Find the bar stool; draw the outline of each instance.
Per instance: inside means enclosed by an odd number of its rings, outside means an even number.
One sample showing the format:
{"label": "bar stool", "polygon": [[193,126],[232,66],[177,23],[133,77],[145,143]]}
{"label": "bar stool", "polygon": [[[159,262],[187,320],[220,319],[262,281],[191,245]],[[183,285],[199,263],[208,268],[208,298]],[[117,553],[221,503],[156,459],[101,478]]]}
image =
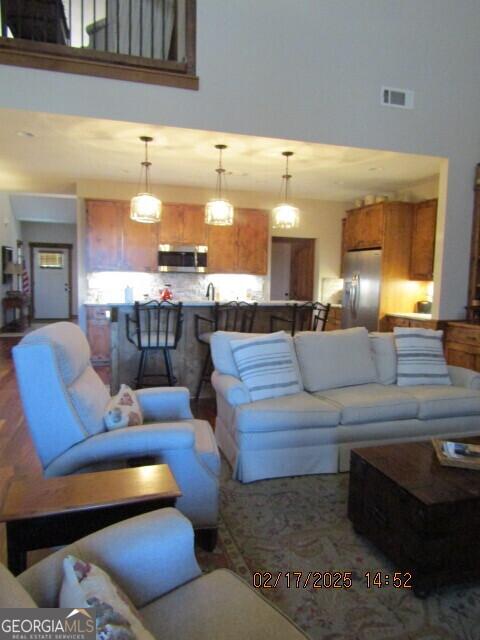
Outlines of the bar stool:
{"label": "bar stool", "polygon": [[[167,378],[169,386],[174,386],[177,380],[174,374],[169,351],[176,348],[181,337],[183,317],[182,302],[174,304],[168,301],[150,301],[142,304],[135,301],[133,315],[126,316],[126,332],[128,341],[135,345],[141,353],[136,380],[136,388],[147,386],[158,386],[143,383],[145,378],[162,377]],[[162,351],[165,364],[165,373],[146,373],[147,354],[156,351]]]}
{"label": "bar stool", "polygon": [[212,334],[217,330],[247,333],[252,333],[257,307],[257,302],[250,303],[244,302],[233,301],[221,304],[216,301],[211,318],[207,318],[198,314],[195,315],[195,334],[197,341],[209,348],[205,357],[199,381],[196,388],[195,400],[199,399],[203,383],[209,381],[213,368],[210,350],[210,342]]}
{"label": "bar stool", "polygon": [[295,303],[287,306],[289,313],[288,317],[272,315],[270,318],[270,331],[274,332],[284,327],[278,326],[283,324],[285,329],[289,330],[293,337],[297,331],[324,331],[325,329],[330,309],[330,304],[325,304],[318,302],[308,302],[301,304]]}

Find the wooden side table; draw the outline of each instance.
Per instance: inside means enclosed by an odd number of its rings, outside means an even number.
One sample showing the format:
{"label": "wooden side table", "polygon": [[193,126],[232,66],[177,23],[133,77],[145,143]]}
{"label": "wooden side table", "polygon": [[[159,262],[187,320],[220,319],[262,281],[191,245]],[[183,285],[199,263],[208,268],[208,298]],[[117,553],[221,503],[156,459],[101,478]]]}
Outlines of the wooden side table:
{"label": "wooden side table", "polygon": [[54,478],[30,477],[11,480],[0,514],[0,522],[6,522],[8,567],[15,576],[26,569],[27,551],[69,544],[88,534],[131,517],[164,507],[174,506],[181,492],[167,464],[130,468],[58,477]]}
{"label": "wooden side table", "polygon": [[[28,297],[23,295],[11,296],[5,296],[2,300],[2,304],[4,321],[4,325],[17,326],[22,330],[25,328],[25,318],[29,327],[30,326],[31,318],[30,305],[30,301]],[[13,319],[7,324],[7,312],[13,312]],[[18,309],[20,313],[20,317],[18,322],[16,318],[16,312]],[[22,312],[27,308],[27,316]]]}

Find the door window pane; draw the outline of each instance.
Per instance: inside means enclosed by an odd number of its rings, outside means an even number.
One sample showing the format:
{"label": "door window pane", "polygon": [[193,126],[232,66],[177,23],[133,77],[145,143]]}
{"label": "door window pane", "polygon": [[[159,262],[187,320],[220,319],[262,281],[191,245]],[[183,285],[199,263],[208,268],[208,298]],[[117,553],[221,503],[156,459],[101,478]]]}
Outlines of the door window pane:
{"label": "door window pane", "polygon": [[64,256],[63,252],[46,252],[38,251],[39,266],[40,268],[51,269],[62,269],[64,264]]}

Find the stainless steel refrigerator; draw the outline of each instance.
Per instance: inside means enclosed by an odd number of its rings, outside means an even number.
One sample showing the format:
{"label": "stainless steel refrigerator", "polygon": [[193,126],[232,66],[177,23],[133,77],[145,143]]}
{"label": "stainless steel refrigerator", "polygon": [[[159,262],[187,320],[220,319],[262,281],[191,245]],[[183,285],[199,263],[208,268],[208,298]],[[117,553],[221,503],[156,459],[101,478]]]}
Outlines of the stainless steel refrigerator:
{"label": "stainless steel refrigerator", "polygon": [[381,267],[382,251],[377,249],[359,251],[350,251],[346,253],[344,260],[344,286],[342,316],[342,328],[362,326],[371,331],[376,331],[378,327],[381,277]]}

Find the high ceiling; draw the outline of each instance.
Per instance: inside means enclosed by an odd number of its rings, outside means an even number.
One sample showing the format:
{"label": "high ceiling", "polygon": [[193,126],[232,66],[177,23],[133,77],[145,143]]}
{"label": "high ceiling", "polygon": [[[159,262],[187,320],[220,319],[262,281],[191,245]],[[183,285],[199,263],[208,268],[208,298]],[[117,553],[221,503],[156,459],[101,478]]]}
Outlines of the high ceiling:
{"label": "high ceiling", "polygon": [[441,158],[300,142],[185,129],[21,111],[0,110],[0,190],[9,192],[30,191],[74,194],[76,181],[88,179],[137,183],[144,147],[139,141],[140,135],[151,135],[154,139],[150,149],[152,183],[213,188],[218,157],[214,145],[220,142],[229,145],[224,155],[228,189],[279,193],[281,175],[284,171],[283,150],[292,150],[295,154],[291,160],[290,171],[293,175],[292,192],[294,196],[328,200],[349,201],[370,193],[389,194],[403,189],[416,182],[438,174]]}

